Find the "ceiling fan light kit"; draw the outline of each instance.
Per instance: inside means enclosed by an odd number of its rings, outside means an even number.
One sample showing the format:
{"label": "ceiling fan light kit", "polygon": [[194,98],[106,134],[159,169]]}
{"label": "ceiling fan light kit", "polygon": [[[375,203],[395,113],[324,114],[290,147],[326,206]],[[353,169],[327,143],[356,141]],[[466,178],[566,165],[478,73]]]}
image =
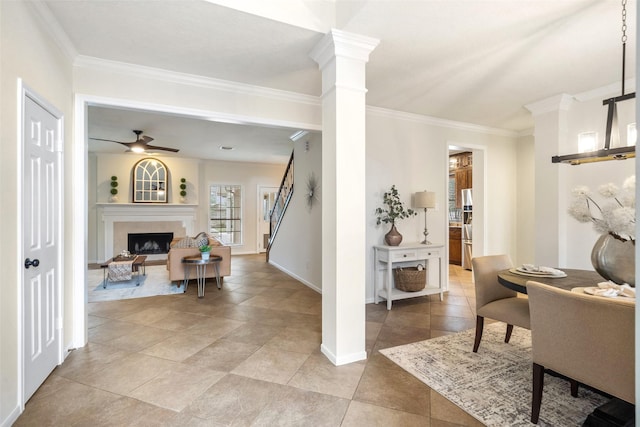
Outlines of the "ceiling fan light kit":
{"label": "ceiling fan light kit", "polygon": [[611,160],[622,160],[635,157],[635,144],[623,147],[611,148],[612,138],[616,143],[620,142],[617,115],[617,103],[623,101],[635,98],[635,92],[627,94],[625,94],[626,41],[627,37],[626,32],[627,28],[626,19],[627,14],[626,7],[627,0],[622,0],[622,89],[621,95],[603,100],[603,104],[608,106],[605,141],[603,149],[593,151],[560,156],[552,156],[552,163],[565,163],[573,165]]}

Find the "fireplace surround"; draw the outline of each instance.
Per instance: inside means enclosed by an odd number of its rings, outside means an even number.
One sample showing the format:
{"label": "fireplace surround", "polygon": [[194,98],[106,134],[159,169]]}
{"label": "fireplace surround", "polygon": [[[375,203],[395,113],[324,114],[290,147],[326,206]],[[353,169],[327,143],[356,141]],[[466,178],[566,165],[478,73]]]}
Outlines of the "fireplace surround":
{"label": "fireplace surround", "polygon": [[[171,205],[120,203],[97,204],[98,218],[102,220],[103,227],[99,228],[98,243],[98,260],[103,261],[110,258],[121,251],[128,248],[128,233],[147,233],[172,232],[177,237],[194,235],[197,213],[197,205]],[[167,254],[152,254],[147,256],[147,260],[167,260]]]}

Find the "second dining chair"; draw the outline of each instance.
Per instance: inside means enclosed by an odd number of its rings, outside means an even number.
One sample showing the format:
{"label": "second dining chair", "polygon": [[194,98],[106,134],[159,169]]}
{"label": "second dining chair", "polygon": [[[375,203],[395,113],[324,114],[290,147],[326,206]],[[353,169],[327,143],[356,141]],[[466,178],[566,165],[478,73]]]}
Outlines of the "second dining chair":
{"label": "second dining chair", "polygon": [[477,352],[482,338],[484,322],[485,317],[507,323],[507,328],[504,342],[508,344],[514,326],[530,329],[530,321],[528,300],[524,298],[518,298],[516,292],[501,285],[498,281],[497,272],[514,267],[508,255],[493,255],[491,256],[474,257],[472,261],[476,300],[476,331],[473,352]]}

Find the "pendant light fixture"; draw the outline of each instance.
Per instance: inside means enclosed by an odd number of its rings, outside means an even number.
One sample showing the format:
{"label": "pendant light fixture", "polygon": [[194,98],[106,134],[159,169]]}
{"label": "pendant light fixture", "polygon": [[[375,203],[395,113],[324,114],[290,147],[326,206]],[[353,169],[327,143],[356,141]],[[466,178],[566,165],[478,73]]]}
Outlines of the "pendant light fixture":
{"label": "pendant light fixture", "polygon": [[610,98],[603,100],[603,104],[608,107],[604,148],[599,150],[588,152],[552,157],[552,163],[566,163],[574,165],[610,160],[622,160],[635,157],[635,145],[622,147],[611,148],[612,140],[617,144],[619,143],[619,132],[617,116],[617,103],[623,101],[635,98],[635,92],[627,94],[625,94],[625,69],[626,43],[627,37],[626,32],[627,28],[626,21],[627,13],[626,8],[627,0],[622,0],[622,92],[620,96]]}

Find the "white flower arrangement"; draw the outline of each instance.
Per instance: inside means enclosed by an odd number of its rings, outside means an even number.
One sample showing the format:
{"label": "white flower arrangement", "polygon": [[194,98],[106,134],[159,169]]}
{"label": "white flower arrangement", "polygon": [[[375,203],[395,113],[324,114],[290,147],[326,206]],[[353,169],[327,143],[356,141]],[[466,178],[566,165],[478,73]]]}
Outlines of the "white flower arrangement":
{"label": "white flower arrangement", "polygon": [[592,222],[597,232],[610,234],[620,240],[625,241],[630,240],[635,242],[635,175],[626,179],[621,188],[611,183],[601,185],[598,189],[598,194],[604,198],[606,202],[597,203],[590,189],[584,185],[572,189],[573,199],[568,211],[570,215],[580,222]]}

